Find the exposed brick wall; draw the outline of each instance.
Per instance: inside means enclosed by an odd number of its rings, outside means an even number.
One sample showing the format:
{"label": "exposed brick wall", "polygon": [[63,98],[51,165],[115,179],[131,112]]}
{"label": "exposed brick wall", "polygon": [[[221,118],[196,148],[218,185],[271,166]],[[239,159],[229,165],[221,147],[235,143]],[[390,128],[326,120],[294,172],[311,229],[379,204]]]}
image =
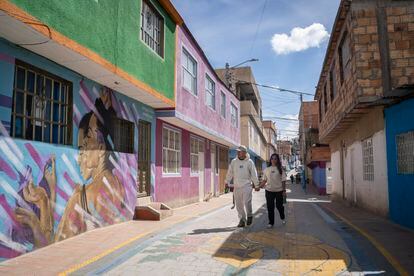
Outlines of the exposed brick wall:
{"label": "exposed brick wall", "polygon": [[378,25],[376,13],[376,8],[374,5],[357,7],[356,5],[352,7],[352,31],[354,35],[354,46],[356,62],[357,88],[358,96],[382,96],[383,92],[382,75],[379,45],[378,29]]}
{"label": "exposed brick wall", "polygon": [[389,53],[391,61],[390,65],[391,73],[391,85],[393,89],[408,84],[414,84],[414,3],[410,6],[402,7],[390,7],[386,8],[387,25],[389,44]]}
{"label": "exposed brick wall", "polygon": [[[316,99],[321,100],[322,120],[319,125],[320,137],[320,142],[327,143],[340,133],[340,130],[334,131],[343,120],[344,116],[350,112],[359,104],[381,99],[388,90],[414,83],[414,6],[413,1],[385,1],[379,2],[375,1],[353,0],[349,10],[336,29],[332,31],[332,39],[327,52],[328,58],[321,76],[316,94]],[[344,79],[340,78],[341,67],[340,62],[340,46],[345,33],[349,36],[350,50],[350,59],[343,70]],[[330,82],[330,71],[334,67],[335,75],[334,79],[337,89],[336,97],[332,101],[330,91],[332,86]],[[327,88],[327,107],[325,107],[324,90],[325,84]],[[384,34],[381,34],[381,26],[385,26]],[[389,64],[390,75],[385,75],[388,69],[387,64]],[[390,89],[386,84],[390,78]]]}

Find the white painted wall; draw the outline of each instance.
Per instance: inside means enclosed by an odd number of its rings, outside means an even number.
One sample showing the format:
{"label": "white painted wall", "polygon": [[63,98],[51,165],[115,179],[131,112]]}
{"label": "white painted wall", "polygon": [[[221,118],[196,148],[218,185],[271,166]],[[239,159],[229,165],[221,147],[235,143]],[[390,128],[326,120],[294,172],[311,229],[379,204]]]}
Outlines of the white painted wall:
{"label": "white painted wall", "polygon": [[[386,149],[386,139],[384,129],[372,135],[373,144],[374,166],[374,181],[367,181],[363,180],[363,168],[362,141],[358,141],[347,147],[345,152],[344,161],[344,172],[345,196],[348,201],[353,202],[357,205],[364,207],[385,216],[388,214],[388,187]],[[342,188],[340,174],[340,152],[336,150],[331,156],[333,179],[333,193],[342,197]]]}
{"label": "white painted wall", "polygon": [[331,153],[331,158],[332,178],[332,193],[338,197],[342,197],[342,182],[340,173],[341,169],[340,160],[340,151],[336,151],[336,152]]}

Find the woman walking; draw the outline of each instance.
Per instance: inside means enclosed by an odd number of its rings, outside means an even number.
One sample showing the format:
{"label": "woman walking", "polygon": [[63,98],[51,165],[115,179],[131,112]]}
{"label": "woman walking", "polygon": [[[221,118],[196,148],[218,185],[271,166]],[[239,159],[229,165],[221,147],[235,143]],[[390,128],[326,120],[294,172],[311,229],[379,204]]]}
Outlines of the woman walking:
{"label": "woman walking", "polygon": [[282,168],[279,155],[275,153],[271,155],[268,167],[264,170],[263,177],[262,185],[265,189],[266,198],[269,222],[268,228],[272,228],[274,224],[274,218],[275,200],[278,211],[283,224],[285,224],[285,216],[283,203],[283,199],[286,194],[286,175]]}

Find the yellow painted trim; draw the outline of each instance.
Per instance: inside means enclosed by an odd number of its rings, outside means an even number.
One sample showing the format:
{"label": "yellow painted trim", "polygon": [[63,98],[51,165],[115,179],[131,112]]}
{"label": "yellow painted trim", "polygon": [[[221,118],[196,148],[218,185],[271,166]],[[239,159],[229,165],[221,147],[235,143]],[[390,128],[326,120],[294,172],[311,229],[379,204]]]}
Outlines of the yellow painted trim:
{"label": "yellow painted trim", "polygon": [[379,242],[365,231],[334,211],[330,208],[329,207],[325,207],[333,213],[340,219],[353,228],[370,241],[376,248],[390,263],[399,274],[404,276],[408,276],[410,275],[402,266],[397,259],[394,258],[391,253],[384,248]]}
{"label": "yellow painted trim", "polygon": [[27,23],[26,20],[32,20],[36,22],[41,22],[15,5],[6,0],[0,0],[0,9],[6,12],[10,16],[22,22],[31,28],[48,37],[51,36],[53,41],[81,55],[98,64],[113,73],[131,83],[136,87],[147,92],[149,94],[157,98],[171,107],[175,107],[175,99],[173,100],[169,99],[156,90],[131,75],[108,61],[93,51],[83,46],[60,33],[52,28],[47,28],[41,25]]}
{"label": "yellow painted trim", "polygon": [[153,232],[152,231],[148,231],[148,232],[143,233],[136,236],[128,240],[109,249],[87,260],[68,269],[58,274],[60,276],[65,276],[78,270],[90,264],[95,262],[104,257],[125,246],[149,234]]}

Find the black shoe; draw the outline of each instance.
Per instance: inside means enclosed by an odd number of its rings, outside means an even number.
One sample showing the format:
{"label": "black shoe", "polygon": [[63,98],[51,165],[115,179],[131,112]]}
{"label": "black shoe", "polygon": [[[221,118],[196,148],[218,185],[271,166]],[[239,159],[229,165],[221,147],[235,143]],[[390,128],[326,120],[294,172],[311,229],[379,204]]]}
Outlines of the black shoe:
{"label": "black shoe", "polygon": [[237,227],[245,227],[245,223],[244,220],[240,220],[239,225],[238,223]]}
{"label": "black shoe", "polygon": [[248,217],[247,220],[247,225],[251,225],[252,223],[253,217]]}

